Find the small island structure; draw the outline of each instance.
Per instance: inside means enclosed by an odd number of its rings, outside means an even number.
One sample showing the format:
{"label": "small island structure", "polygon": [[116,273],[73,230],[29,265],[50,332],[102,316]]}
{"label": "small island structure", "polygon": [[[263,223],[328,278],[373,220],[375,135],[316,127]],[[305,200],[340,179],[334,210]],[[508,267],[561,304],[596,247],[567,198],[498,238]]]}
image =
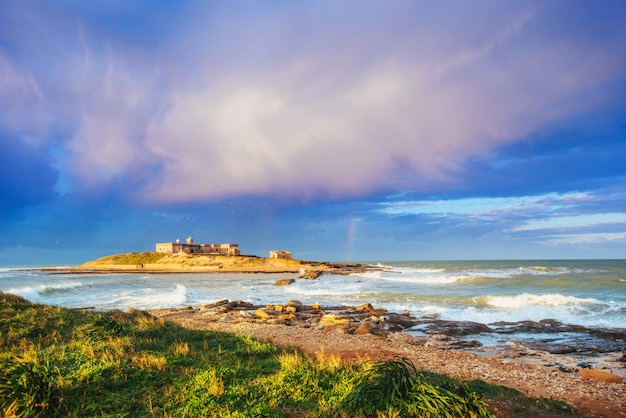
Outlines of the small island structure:
{"label": "small island structure", "polygon": [[270,258],[273,259],[280,259],[291,260],[292,258],[292,253],[288,251],[280,250],[271,250],[269,254]]}
{"label": "small island structure", "polygon": [[186,243],[181,243],[178,238],[176,242],[166,243],[156,243],[156,253],[174,254],[183,252],[189,254],[225,255],[230,256],[239,256],[240,252],[238,244],[194,244],[191,235],[186,239]]}

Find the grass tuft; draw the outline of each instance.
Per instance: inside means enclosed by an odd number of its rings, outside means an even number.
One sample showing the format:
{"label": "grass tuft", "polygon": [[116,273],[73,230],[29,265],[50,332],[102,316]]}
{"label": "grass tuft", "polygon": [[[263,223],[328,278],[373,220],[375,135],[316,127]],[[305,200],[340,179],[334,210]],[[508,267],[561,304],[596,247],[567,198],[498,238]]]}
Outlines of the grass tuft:
{"label": "grass tuft", "polygon": [[489,417],[493,416],[481,399],[479,395],[469,390],[466,385],[452,380],[443,385],[436,386],[428,380],[428,375],[418,373],[414,365],[407,358],[397,358],[392,361],[378,361],[371,363],[355,378],[354,389],[348,396],[346,400],[346,408],[350,411],[366,415],[372,411],[385,415],[394,415],[406,417],[459,417],[463,416],[482,417]]}
{"label": "grass tuft", "polygon": [[43,414],[59,415],[62,411],[63,403],[63,394],[61,386],[61,376],[58,367],[53,365],[47,360],[35,362],[29,361],[17,356],[4,359],[2,363],[2,370],[0,374],[0,404],[5,416],[37,416]]}

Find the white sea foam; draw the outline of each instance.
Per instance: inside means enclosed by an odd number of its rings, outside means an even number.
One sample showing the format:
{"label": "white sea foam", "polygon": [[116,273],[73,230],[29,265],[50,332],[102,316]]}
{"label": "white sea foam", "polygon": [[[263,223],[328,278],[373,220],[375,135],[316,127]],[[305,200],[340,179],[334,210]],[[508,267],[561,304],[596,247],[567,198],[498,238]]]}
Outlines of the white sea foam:
{"label": "white sea foam", "polygon": [[374,265],[374,267],[386,269],[394,269],[394,267],[389,265],[385,265],[379,262]]}
{"label": "white sea foam", "polygon": [[186,303],[187,299],[187,290],[185,286],[177,283],[175,289],[159,289],[157,290],[149,288],[141,290],[141,295],[136,291],[130,292],[126,292],[115,295],[115,300],[126,308],[136,308],[143,309],[160,308],[177,307]]}
{"label": "white sea foam", "polygon": [[382,271],[370,271],[353,275],[365,279],[401,283],[430,284],[448,284],[453,283],[459,280],[459,276],[445,274],[442,269],[397,269],[392,272]]}
{"label": "white sea foam", "polygon": [[384,276],[380,277],[380,280],[399,283],[431,284],[434,285],[445,284],[449,284],[457,282],[461,279],[457,276],[439,275],[416,275],[412,276],[408,275],[398,275],[396,276]]}
{"label": "white sea foam", "polygon": [[582,298],[557,294],[536,295],[525,293],[520,295],[508,296],[487,296],[486,299],[488,305],[501,308],[520,308],[526,306],[540,305],[549,306],[575,306],[585,304],[600,304],[598,300],[591,298]]}
{"label": "white sea foam", "polygon": [[42,284],[11,288],[4,290],[7,293],[13,294],[21,296],[30,301],[37,302],[40,300],[42,295],[55,291],[59,291],[66,290],[83,286],[82,282],[68,281],[64,281],[52,284]]}

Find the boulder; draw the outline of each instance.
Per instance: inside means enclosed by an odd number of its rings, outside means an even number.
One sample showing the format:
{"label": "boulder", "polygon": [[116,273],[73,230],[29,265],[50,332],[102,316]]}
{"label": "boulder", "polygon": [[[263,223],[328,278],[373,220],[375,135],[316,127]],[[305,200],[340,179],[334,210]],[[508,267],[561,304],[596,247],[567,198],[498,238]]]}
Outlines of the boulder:
{"label": "boulder", "polygon": [[370,303],[366,303],[355,307],[356,310],[359,311],[370,311],[374,309],[372,305]]}
{"label": "boulder", "polygon": [[290,308],[294,308],[293,312],[300,311],[302,310],[303,306],[302,302],[295,300],[290,300],[285,304],[287,308],[285,309],[290,312]]}
{"label": "boulder", "polygon": [[360,335],[373,333],[372,332],[377,328],[375,324],[371,322],[365,322],[355,329],[354,334]]}
{"label": "boulder", "polygon": [[263,310],[264,309],[258,309],[255,313],[254,315],[259,318],[266,320],[271,318],[271,315]]}
{"label": "boulder", "polygon": [[229,302],[227,306],[231,309],[250,309],[254,307],[251,303],[240,300],[235,301]]}
{"label": "boulder", "polygon": [[303,279],[312,280],[316,279],[323,273],[322,271],[314,270],[310,270],[305,272],[298,278]]}
{"label": "boulder", "polygon": [[345,332],[349,329],[350,325],[350,321],[347,319],[335,319],[334,321],[328,322],[320,321],[318,328],[322,329],[326,331],[340,331]]}
{"label": "boulder", "polygon": [[323,323],[334,323],[336,319],[336,314],[324,314],[320,320],[320,324]]}

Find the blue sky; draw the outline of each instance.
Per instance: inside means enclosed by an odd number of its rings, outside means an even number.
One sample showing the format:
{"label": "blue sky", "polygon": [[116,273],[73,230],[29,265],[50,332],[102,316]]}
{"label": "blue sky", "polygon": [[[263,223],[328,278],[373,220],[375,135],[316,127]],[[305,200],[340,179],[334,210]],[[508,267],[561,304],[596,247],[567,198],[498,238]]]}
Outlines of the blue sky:
{"label": "blue sky", "polygon": [[287,249],[302,259],[361,260],[584,258],[624,258],[626,249],[626,9],[622,1],[472,1],[321,2],[89,1],[1,1],[0,7],[0,264],[74,264],[111,253],[153,250],[154,244],[192,236],[199,242],[237,242],[245,254],[266,255],[270,249]]}

